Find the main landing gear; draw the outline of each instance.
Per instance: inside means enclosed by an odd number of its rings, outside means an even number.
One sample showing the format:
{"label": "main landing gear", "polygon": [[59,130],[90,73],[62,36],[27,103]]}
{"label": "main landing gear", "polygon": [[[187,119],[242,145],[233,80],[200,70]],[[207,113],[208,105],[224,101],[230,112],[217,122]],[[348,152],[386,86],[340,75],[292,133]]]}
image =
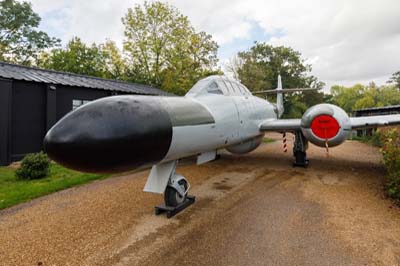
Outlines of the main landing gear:
{"label": "main landing gear", "polygon": [[295,131],[295,140],[293,148],[294,161],[293,164],[294,167],[308,167],[309,163],[309,161],[307,158],[306,151],[308,148],[308,142],[306,138],[304,136],[301,131]]}
{"label": "main landing gear", "polygon": [[158,215],[162,213],[166,213],[168,219],[185,209],[189,206],[195,202],[195,197],[188,195],[188,191],[190,187],[190,185],[186,179],[181,175],[175,173],[174,171],[168,181],[168,184],[165,190],[164,195],[164,204],[155,207],[155,214]]}

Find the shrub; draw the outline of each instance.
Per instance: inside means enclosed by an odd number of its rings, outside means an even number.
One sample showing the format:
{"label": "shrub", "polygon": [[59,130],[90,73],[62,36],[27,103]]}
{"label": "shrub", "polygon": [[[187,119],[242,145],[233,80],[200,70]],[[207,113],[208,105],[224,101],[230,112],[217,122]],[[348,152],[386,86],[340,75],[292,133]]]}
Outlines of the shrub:
{"label": "shrub", "polygon": [[382,146],[381,139],[382,141],[381,130],[377,130],[372,133],[372,135],[362,136],[352,136],[351,139],[353,140],[360,141],[364,143],[368,143],[374,146],[380,147]]}
{"label": "shrub", "polygon": [[42,152],[38,153],[32,154],[30,154],[24,157],[22,161],[21,166],[20,168],[16,170],[16,176],[20,179],[28,180],[37,179],[43,178],[49,175],[50,160],[46,154]]}
{"label": "shrub", "polygon": [[384,165],[387,171],[387,180],[385,184],[385,189],[388,196],[393,199],[400,205],[400,133],[399,129],[395,128],[381,133],[381,142],[382,146],[381,151],[382,152]]}
{"label": "shrub", "polygon": [[376,130],[378,131],[374,131],[369,141],[369,143],[370,143],[374,146],[381,147],[382,145],[381,141],[382,137],[381,134],[382,134],[380,130]]}

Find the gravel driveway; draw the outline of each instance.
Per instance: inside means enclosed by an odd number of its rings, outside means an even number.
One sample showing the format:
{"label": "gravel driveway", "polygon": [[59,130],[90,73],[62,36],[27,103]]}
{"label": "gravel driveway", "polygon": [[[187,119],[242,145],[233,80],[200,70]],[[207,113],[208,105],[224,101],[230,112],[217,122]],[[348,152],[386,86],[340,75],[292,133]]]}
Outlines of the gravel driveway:
{"label": "gravel driveway", "polygon": [[283,154],[280,141],[263,145],[254,152],[244,156],[224,154],[220,160],[200,166],[185,163],[178,168],[178,172],[186,176],[192,184],[191,194],[197,196],[197,203],[172,219],[153,215],[153,207],[162,201],[162,196],[142,192],[148,171],[116,177],[56,193],[0,212],[0,265],[177,265],[286,265],[400,265],[400,210],[382,195],[382,181],[384,174],[378,149],[358,142],[348,142],[330,151],[330,158],[326,157],[324,150],[310,145],[309,156],[311,163],[309,169],[291,168],[291,153]]}

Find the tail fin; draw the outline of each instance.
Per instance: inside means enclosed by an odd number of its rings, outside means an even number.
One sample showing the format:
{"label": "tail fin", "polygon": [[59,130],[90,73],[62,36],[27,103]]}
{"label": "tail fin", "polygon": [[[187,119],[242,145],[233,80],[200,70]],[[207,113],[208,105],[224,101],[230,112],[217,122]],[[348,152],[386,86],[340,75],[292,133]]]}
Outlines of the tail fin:
{"label": "tail fin", "polygon": [[277,108],[277,113],[279,119],[282,115],[284,111],[283,97],[282,90],[282,84],[281,77],[282,76],[278,75],[278,86],[276,90],[277,90],[277,100],[276,104]]}

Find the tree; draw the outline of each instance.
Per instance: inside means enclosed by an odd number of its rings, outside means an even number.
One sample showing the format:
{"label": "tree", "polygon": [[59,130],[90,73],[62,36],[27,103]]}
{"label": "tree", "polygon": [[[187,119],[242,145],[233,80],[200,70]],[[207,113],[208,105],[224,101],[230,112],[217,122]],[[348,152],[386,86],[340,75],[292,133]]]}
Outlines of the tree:
{"label": "tree", "polygon": [[95,76],[99,77],[103,77],[103,73],[104,61],[103,55],[98,47],[94,44],[89,46],[82,42],[80,38],[74,36],[68,43],[65,48],[60,48],[54,49],[48,53],[44,53],[41,57],[39,61],[39,66],[45,68],[59,71],[70,72],[85,75]]}
{"label": "tree", "polygon": [[159,87],[165,90],[179,94],[183,94],[199,79],[213,73],[217,63],[217,43],[212,40],[212,36],[203,32],[196,32],[190,23],[187,17],[183,15],[175,8],[168,4],[160,2],[146,2],[142,5],[135,5],[133,9],[128,9],[127,13],[122,19],[125,29],[125,35],[124,48],[128,57],[129,70],[128,75],[131,80],[148,84]]}
{"label": "tree", "polygon": [[18,2],[14,0],[2,0],[0,3],[0,60],[15,63],[26,65],[31,65],[35,63],[40,53],[45,49],[58,45],[60,40],[50,37],[44,32],[37,29],[41,20],[38,14],[33,11],[30,3],[26,2]]}
{"label": "tree", "polygon": [[299,118],[302,116],[309,106],[303,102],[301,95],[298,93],[294,93],[292,94],[288,94],[284,96],[284,105],[285,111],[283,115],[283,118]]}
{"label": "tree", "polygon": [[241,60],[242,64],[238,71],[240,80],[251,90],[262,90],[275,88],[278,76],[280,74],[285,88],[305,87],[320,86],[320,85],[315,77],[308,75],[311,70],[311,65],[305,63],[305,60],[301,58],[300,52],[296,51],[289,47],[279,46],[275,47],[271,45],[264,43],[255,42],[254,46],[247,51],[239,52],[238,55]]}
{"label": "tree", "polygon": [[370,83],[369,86],[364,86],[360,84],[357,84],[351,87],[337,86],[332,86],[331,90],[332,98],[332,103],[336,104],[345,110],[346,112],[351,113],[355,110],[374,107],[380,107],[390,105],[395,105],[400,103],[400,91],[393,85],[377,87],[376,85]]}
{"label": "tree", "polygon": [[376,101],[378,106],[396,105],[400,104],[400,91],[397,86],[392,85],[388,85],[390,86],[380,86],[379,91],[376,96],[377,97]]}
{"label": "tree", "polygon": [[[323,87],[325,83],[319,82],[317,78],[309,74],[311,70],[311,65],[305,63],[305,60],[301,58],[301,54],[289,47],[280,46],[276,47],[268,44],[255,42],[254,46],[247,51],[238,52],[238,58],[229,69],[235,69],[241,82],[245,85],[252,91],[256,91],[276,88],[278,75],[281,75],[284,88],[305,88],[309,87],[319,89]],[[284,117],[300,117],[307,108],[315,104],[323,102],[323,93],[315,91],[286,94],[284,103],[285,107]]]}
{"label": "tree", "polygon": [[360,84],[357,84],[349,88],[342,86],[340,86],[336,85],[331,87],[332,101],[339,106],[344,109],[347,113],[351,113],[357,101],[361,99],[363,96],[364,87]]}
{"label": "tree", "polygon": [[229,61],[225,64],[225,68],[229,74],[230,72],[233,77],[233,78],[239,81],[240,81],[239,72],[238,74],[239,68],[240,70],[243,65],[243,63],[242,61],[237,54],[235,55],[229,59]]}
{"label": "tree", "polygon": [[391,83],[394,84],[400,91],[400,71],[398,71],[394,73],[387,83]]}
{"label": "tree", "polygon": [[102,70],[103,74],[103,77],[111,79],[116,79],[123,80],[127,79],[126,74],[127,76],[127,62],[119,48],[116,45],[116,43],[108,39],[104,44],[99,44],[99,50],[103,58],[103,66]]}
{"label": "tree", "polygon": [[42,54],[38,60],[38,65],[42,68],[93,76],[104,78],[124,80],[126,79],[126,61],[114,41],[108,40],[103,44],[97,46],[94,42],[92,45],[88,45],[82,42],[80,38],[74,36],[67,44],[65,48],[57,48]]}

